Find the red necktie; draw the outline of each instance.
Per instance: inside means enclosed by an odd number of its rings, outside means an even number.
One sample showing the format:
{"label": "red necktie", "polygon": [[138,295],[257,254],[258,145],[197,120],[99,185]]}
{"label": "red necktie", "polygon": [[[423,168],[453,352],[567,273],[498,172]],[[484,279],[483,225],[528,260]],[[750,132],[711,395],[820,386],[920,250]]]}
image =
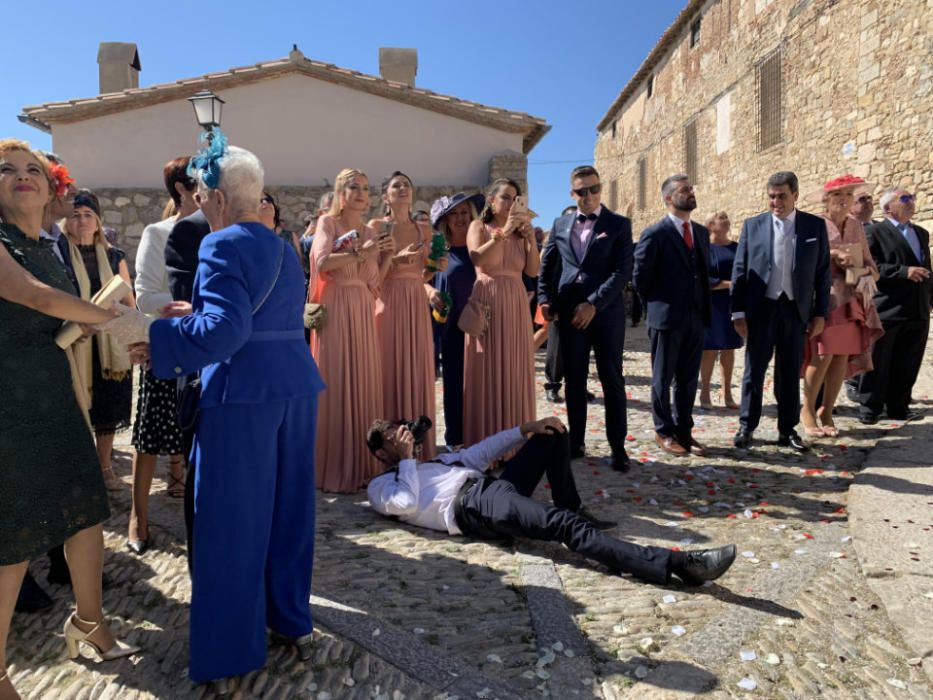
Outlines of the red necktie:
{"label": "red necktie", "polygon": [[684,233],[683,237],[686,244],[688,250],[692,251],[694,247],[693,239],[689,222],[684,222],[682,224]]}

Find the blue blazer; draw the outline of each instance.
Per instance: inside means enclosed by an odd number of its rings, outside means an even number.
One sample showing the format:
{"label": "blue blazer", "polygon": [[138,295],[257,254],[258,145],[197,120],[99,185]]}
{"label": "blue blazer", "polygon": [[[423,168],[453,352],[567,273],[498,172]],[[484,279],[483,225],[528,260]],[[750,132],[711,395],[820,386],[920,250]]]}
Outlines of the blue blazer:
{"label": "blue blazer", "polygon": [[708,327],[710,321],[709,256],[709,231],[703,226],[691,220],[694,242],[694,265],[690,265],[689,253],[682,235],[667,215],[663,219],[645,229],[640,235],[634,256],[634,288],[647,306],[647,322],[649,327],[660,330],[671,330],[684,326],[695,307],[688,301],[699,293],[698,308],[702,323]]}
{"label": "blue blazer", "polygon": [[553,310],[579,303],[579,298],[570,298],[567,292],[580,276],[582,291],[587,301],[595,306],[598,312],[618,308],[624,315],[623,288],[631,278],[633,262],[633,244],[631,222],[625,217],[616,214],[604,206],[596,221],[582,258],[577,260],[570,241],[572,227],[577,213],[572,212],[555,220],[548,241],[543,250],[538,279],[538,304],[550,304]]}
{"label": "blue blazer", "polygon": [[[806,325],[814,316],[827,316],[831,282],[828,238],[825,223],[822,218],[798,210],[795,219],[795,250],[793,276],[794,297],[801,321]],[[733,269],[730,295],[732,312],[744,312],[747,317],[755,317],[766,295],[773,259],[773,219],[770,211],[745,220],[743,224]]]}
{"label": "blue blazer", "polygon": [[[305,340],[303,327],[304,275],[298,260],[287,251],[282,255],[283,243],[273,231],[258,223],[244,223],[231,226],[206,236],[201,244],[192,302],[193,314],[180,318],[155,320],[150,329],[152,371],[159,378],[179,377],[201,370],[202,393],[199,406],[203,409],[225,404],[248,404],[290,399],[317,394],[324,386]],[[281,257],[281,271],[274,287],[259,310],[252,314],[273,283]]]}

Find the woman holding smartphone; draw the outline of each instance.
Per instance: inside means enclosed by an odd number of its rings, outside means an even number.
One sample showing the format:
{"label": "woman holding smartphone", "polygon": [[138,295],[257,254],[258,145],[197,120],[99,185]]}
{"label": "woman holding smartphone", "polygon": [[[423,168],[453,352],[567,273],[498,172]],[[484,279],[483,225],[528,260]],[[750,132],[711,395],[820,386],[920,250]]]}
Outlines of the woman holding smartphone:
{"label": "woman holding smartphone", "polygon": [[470,299],[489,311],[486,331],[479,336],[466,335],[465,347],[464,388],[464,444],[469,446],[497,432],[535,419],[534,360],[531,319],[522,274],[537,276],[540,263],[539,255],[525,200],[521,200],[517,211],[514,203],[521,194],[520,186],[511,179],[498,179],[492,185],[480,218],[471,223],[467,235],[467,245],[477,276]]}
{"label": "woman holding smartphone", "polygon": [[[316,476],[317,487],[325,491],[352,493],[358,490],[383,469],[361,440],[372,421],[382,416],[382,363],[375,329],[374,314],[379,285],[384,272],[380,267],[380,254],[390,255],[395,249],[391,236],[380,237],[375,230],[364,224],[363,216],[370,207],[368,178],[361,170],[345,169],[336,177],[333,202],[329,212],[319,218],[309,259],[311,300],[323,304],[327,313],[324,327],[311,332],[311,350],[327,388],[320,394],[317,425]],[[359,236],[338,251],[333,248],[337,239],[355,229]]]}
{"label": "woman holding smartphone", "polygon": [[[412,217],[413,186],[409,177],[397,170],[382,184],[382,198],[386,217],[369,222],[371,227],[390,231],[398,251],[382,254],[383,276],[380,297],[376,304],[376,328],[384,370],[382,379],[383,399],[383,418],[390,420],[411,420],[424,415],[435,421],[435,379],[433,363],[433,340],[428,296],[433,290],[428,284],[436,273],[427,269],[432,232],[429,225],[416,222]],[[431,459],[436,455],[435,432],[433,428],[426,434],[422,447],[422,459]],[[438,261],[438,269],[446,268],[446,257]]]}

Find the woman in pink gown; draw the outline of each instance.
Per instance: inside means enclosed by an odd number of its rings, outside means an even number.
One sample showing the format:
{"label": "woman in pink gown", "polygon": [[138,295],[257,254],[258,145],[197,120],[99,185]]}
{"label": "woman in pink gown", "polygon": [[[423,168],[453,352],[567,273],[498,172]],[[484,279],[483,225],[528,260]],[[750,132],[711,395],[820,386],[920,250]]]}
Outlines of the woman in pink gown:
{"label": "woman in pink gown", "polygon": [[[326,386],[319,399],[316,456],[316,486],[325,491],[350,493],[358,490],[383,469],[365,446],[365,434],[371,422],[382,416],[382,366],[375,328],[374,313],[380,278],[379,255],[394,251],[392,237],[381,237],[363,222],[363,215],[370,207],[368,178],[360,170],[344,169],[336,178],[333,204],[329,212],[319,218],[309,258],[311,299],[325,306],[327,317],[323,328],[311,332],[311,350]],[[335,240],[354,229],[359,237],[335,252]]]}
{"label": "woman in pink gown", "polygon": [[480,337],[467,335],[465,343],[464,392],[464,443],[469,446],[497,432],[535,419],[534,364],[532,325],[522,273],[532,276],[538,275],[540,260],[529,215],[511,212],[516,195],[520,194],[520,187],[513,180],[499,179],[493,183],[480,219],[472,221],[467,236],[467,244],[477,275],[471,298],[489,308],[488,328]]}
{"label": "woman in pink gown", "polygon": [[[427,269],[431,238],[430,225],[414,222],[411,213],[413,185],[406,174],[396,171],[382,185],[382,199],[386,209],[386,217],[369,222],[372,228],[390,230],[398,252],[383,255],[385,273],[376,307],[376,328],[383,368],[382,383],[383,406],[382,417],[389,420],[411,420],[423,415],[435,422],[435,381],[432,326],[426,285],[435,274]],[[436,455],[435,428],[426,433],[422,447],[421,458],[429,461]],[[437,266],[441,270],[447,265],[444,257]]]}
{"label": "woman in pink gown", "polygon": [[[867,184],[860,177],[847,175],[829,180],[821,189],[807,196],[809,201],[822,201],[825,206],[824,216],[830,245],[831,268],[831,286],[829,308],[823,332],[817,337],[807,339],[803,369],[804,383],[804,399],[801,411],[801,421],[808,436],[838,437],[839,432],[833,421],[833,408],[844,379],[872,369],[871,344],[884,333],[872,296],[879,274],[869,248],[862,223],[850,213],[855,188]],[[858,278],[847,283],[847,271],[858,261],[852,256],[857,248],[861,254],[861,269],[848,276]],[[817,410],[816,403],[821,387],[823,391],[822,406]]]}

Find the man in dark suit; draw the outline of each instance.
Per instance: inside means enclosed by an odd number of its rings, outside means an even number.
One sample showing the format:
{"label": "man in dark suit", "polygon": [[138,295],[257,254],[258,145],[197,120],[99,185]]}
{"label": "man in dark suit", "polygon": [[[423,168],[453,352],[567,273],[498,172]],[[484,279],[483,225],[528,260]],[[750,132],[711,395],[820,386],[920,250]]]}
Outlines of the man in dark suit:
{"label": "man in dark suit", "polygon": [[556,323],[564,368],[572,457],[582,457],[585,453],[584,437],[587,408],[586,382],[591,348],[595,353],[597,369],[604,395],[607,437],[612,451],[612,469],[626,472],[631,464],[624,447],[627,431],[625,381],[621,366],[626,322],[622,289],[631,276],[633,244],[630,221],[600,205],[601,186],[598,172],[592,166],[579,166],[571,172],[571,194],[577,204],[576,211],[556,219],[543,253],[538,282],[538,300],[545,318]]}
{"label": "man in dark suit", "polygon": [[875,302],[886,334],[875,342],[872,352],[874,371],[861,376],[859,388],[861,421],[866,424],[875,424],[885,407],[888,417],[897,420],[908,420],[917,416],[908,407],[912,388],[921,365],[928,337],[933,286],[929,245],[929,232],[911,222],[916,207],[914,195],[899,187],[892,187],[882,195],[881,204],[885,218],[865,229],[869,245],[880,274]]}
{"label": "man in dark suit", "polygon": [[[210,226],[204,214],[199,209],[188,216],[176,221],[166,241],[165,258],[169,289],[175,302],[186,302],[190,304],[194,288],[194,281],[199,262],[199,251],[202,240],[210,233]],[[193,544],[192,529],[194,514],[194,464],[188,459],[188,476],[185,483],[184,510],[188,547],[187,549],[189,568],[192,560],[192,548]],[[183,448],[186,457],[190,456],[194,435],[192,430],[182,430]],[[179,380],[179,392],[185,382],[191,381],[196,374]]]}
{"label": "man in dark suit", "polygon": [[[651,402],[657,443],[664,450],[677,456],[684,456],[691,452],[703,457],[706,448],[692,436],[692,415],[703,348],[704,331],[710,322],[709,249],[709,231],[703,226],[690,220],[690,214],[697,206],[694,189],[687,175],[677,174],[666,179],[662,186],[662,196],[669,214],[642,232],[634,253],[634,287],[647,306],[647,322],[651,348],[652,374]],[[672,383],[674,396],[673,413],[670,398]]]}
{"label": "man in dark suit", "polygon": [[778,172],[770,177],[767,184],[770,211],[744,221],[737,250],[732,279],[731,304],[736,331],[747,341],[739,429],[734,438],[735,447],[748,448],[761,416],[764,377],[772,356],[776,355],[774,387],[778,410],[778,444],[803,452],[810,448],[796,432],[800,411],[799,379],[805,333],[815,336],[822,332],[828,307],[830,286],[829,249],[825,224],[822,218],[795,209],[799,191],[797,176],[791,172]]}

